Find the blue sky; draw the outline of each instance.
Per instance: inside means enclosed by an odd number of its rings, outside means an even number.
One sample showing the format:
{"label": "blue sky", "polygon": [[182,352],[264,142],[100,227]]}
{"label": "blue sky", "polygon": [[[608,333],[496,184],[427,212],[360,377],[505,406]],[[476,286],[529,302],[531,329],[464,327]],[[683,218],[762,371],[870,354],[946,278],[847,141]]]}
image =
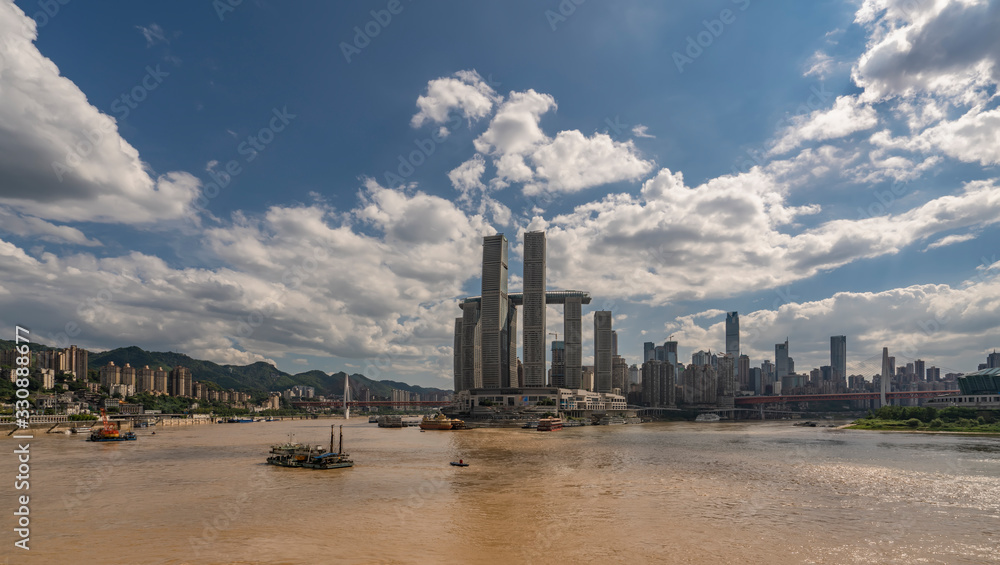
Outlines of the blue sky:
{"label": "blue sky", "polygon": [[[998,2],[830,1],[601,2],[393,2],[284,4],[260,1],[142,5],[44,4],[1,1],[0,24],[0,321],[27,324],[48,344],[73,343],[97,350],[132,344],[231,363],[268,359],[284,370],[345,370],[432,386],[450,386],[452,321],[458,298],[478,292],[481,236],[502,231],[512,241],[512,286],[518,286],[520,232],[545,228],[549,237],[549,287],[590,290],[595,308],[613,309],[622,355],[637,363],[644,341],[679,340],[682,359],[699,349],[723,348],[725,310],[741,312],[744,350],[758,366],[787,335],[799,371],[829,363],[829,335],[846,334],[851,362],[889,350],[948,369],[972,370],[997,343],[1000,113],[997,107]],[[561,311],[550,309],[549,329],[561,333]]]}

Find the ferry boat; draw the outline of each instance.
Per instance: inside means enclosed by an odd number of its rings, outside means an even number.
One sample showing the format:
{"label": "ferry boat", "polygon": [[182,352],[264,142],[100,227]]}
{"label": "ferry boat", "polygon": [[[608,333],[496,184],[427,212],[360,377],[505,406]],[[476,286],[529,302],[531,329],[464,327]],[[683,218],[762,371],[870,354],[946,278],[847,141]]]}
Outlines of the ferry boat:
{"label": "ferry boat", "polygon": [[133,441],[137,439],[135,434],[130,431],[121,434],[119,425],[114,423],[109,420],[103,407],[101,411],[103,427],[92,431],[88,441],[95,442],[108,442]]}
{"label": "ferry boat", "polygon": [[555,417],[549,418],[541,418],[538,422],[537,431],[557,431],[563,429],[563,424],[561,418]]}
{"label": "ferry boat", "polygon": [[450,430],[465,429],[465,424],[463,420],[449,418],[443,414],[440,413],[433,417],[429,416],[425,416],[419,425],[422,430]]}
{"label": "ferry boat", "polygon": [[340,425],[340,443],[337,451],[333,452],[334,442],[334,431],[335,426],[331,426],[331,436],[329,450],[324,450],[322,446],[313,446],[290,442],[272,446],[270,455],[267,459],[268,464],[285,467],[317,469],[331,469],[353,467],[354,462],[350,459],[348,454],[343,452],[343,433]]}

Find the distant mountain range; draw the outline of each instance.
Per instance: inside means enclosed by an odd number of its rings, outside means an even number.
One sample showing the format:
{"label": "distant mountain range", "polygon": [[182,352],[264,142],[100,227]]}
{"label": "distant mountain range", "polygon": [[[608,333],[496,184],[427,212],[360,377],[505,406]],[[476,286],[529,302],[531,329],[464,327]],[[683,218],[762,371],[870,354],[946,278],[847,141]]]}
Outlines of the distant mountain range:
{"label": "distant mountain range", "polygon": [[[339,395],[343,393],[346,372],[328,374],[317,369],[295,374],[286,373],[265,362],[259,362],[248,365],[220,365],[213,362],[195,359],[185,354],[173,352],[150,352],[136,346],[128,346],[101,353],[89,352],[89,368],[95,370],[111,361],[122,367],[126,362],[135,367],[149,366],[154,369],[160,367],[168,371],[176,366],[184,366],[191,370],[193,380],[214,383],[224,389],[271,391],[281,391],[296,385],[314,386],[318,395]],[[452,391],[435,388],[427,388],[391,380],[374,381],[360,374],[350,374],[350,382],[355,393],[360,387],[367,387],[373,395],[389,397],[392,389],[404,390],[420,394],[452,394]],[[14,348],[14,342],[0,339],[0,351]],[[30,347],[33,351],[53,349],[33,342]]]}

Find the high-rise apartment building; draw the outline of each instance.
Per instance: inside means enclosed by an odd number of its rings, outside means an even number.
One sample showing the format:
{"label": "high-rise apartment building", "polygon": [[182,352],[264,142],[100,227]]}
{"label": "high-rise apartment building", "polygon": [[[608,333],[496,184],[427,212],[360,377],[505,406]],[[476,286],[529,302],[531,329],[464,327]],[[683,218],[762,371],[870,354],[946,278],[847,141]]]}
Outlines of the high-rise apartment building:
{"label": "high-rise apartment building", "polygon": [[676,405],[676,374],[674,365],[663,361],[650,360],[643,363],[641,371],[642,375],[642,400],[644,405],[655,407],[671,407]]}
{"label": "high-rise apartment building", "polygon": [[652,342],[645,342],[643,346],[643,362],[655,359],[655,344]]}
{"label": "high-rise apartment building", "polygon": [[545,232],[541,231],[526,232],[524,236],[523,307],[523,362],[525,387],[545,387],[546,363],[546,247]]}
{"label": "high-rise apartment building", "polygon": [[846,336],[841,335],[837,336],[831,336],[830,341],[830,366],[833,372],[833,376],[832,380],[837,383],[846,386],[847,374],[846,361],[847,357],[846,348]]}
{"label": "high-rise apartment building", "polygon": [[913,372],[917,381],[925,381],[925,361],[921,359],[916,359],[914,362],[914,368]]}
{"label": "high-rise apartment building", "polygon": [[748,356],[742,353],[738,358],[737,379],[738,385],[738,390],[752,390],[750,379],[750,360]]}
{"label": "high-rise apartment building", "polygon": [[154,393],[164,395],[169,395],[169,383],[168,372],[161,367],[159,367],[153,371],[153,389]]}
{"label": "high-rise apartment building", "polygon": [[738,312],[727,312],[726,323],[726,331],[725,335],[726,341],[726,354],[730,355],[733,359],[737,359],[740,354],[740,340],[739,319]]}
{"label": "high-rise apartment building", "polygon": [[169,372],[169,381],[170,395],[175,396],[192,397],[192,379],[190,370],[185,367],[180,366],[176,366]]}
{"label": "high-rise apartment building", "polygon": [[594,317],[595,367],[595,392],[612,392],[612,344],[611,340],[612,324],[612,311],[595,311]]}
{"label": "high-rise apartment building", "polygon": [[712,365],[711,357],[711,353],[703,350],[701,350],[692,354],[692,364],[700,366],[703,365]]}
{"label": "high-rise apartment building", "polygon": [[612,355],[612,381],[611,386],[612,390],[617,389],[619,394],[626,395],[628,391],[627,387],[628,375],[628,365],[626,361],[622,356],[616,355]]}
{"label": "high-rise apartment building", "polygon": [[114,362],[110,362],[99,369],[100,384],[102,388],[109,389],[112,384],[121,384],[121,368],[115,365]]}
{"label": "high-rise apartment building", "polygon": [[153,370],[147,365],[143,367],[135,369],[136,385],[136,391],[140,393],[153,391]]}

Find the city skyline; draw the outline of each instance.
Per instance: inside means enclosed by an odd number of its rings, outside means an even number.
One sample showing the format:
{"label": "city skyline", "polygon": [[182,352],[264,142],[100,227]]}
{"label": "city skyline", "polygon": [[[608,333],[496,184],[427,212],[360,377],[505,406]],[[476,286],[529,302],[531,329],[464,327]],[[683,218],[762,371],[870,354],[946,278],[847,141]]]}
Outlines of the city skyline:
{"label": "city skyline", "polygon": [[[798,372],[831,364],[830,336],[847,336],[849,361],[890,352],[955,371],[972,371],[1000,340],[1000,261],[995,244],[1000,238],[1000,103],[991,28],[969,22],[996,22],[993,3],[832,2],[785,5],[734,1],[724,24],[718,9],[695,2],[663,6],[632,0],[608,5],[585,3],[561,20],[545,15],[559,6],[517,0],[496,6],[401,4],[397,14],[380,5],[305,4],[299,11],[245,3],[224,14],[200,5],[63,5],[49,15],[33,0],[0,0],[0,93],[0,135],[6,142],[0,156],[0,323],[30,327],[37,342],[102,351],[127,343],[236,365],[266,360],[291,373],[307,366],[328,372],[372,373],[426,386],[451,387],[457,304],[482,292],[481,238],[508,233],[509,288],[489,292],[539,295],[521,275],[533,262],[553,288],[585,288],[594,302],[581,312],[582,344],[594,343],[594,311],[610,311],[620,356],[641,365],[645,342],[675,341],[681,361],[698,350],[726,351],[726,313],[739,312],[740,350],[757,367],[786,336]],[[500,383],[500,357],[526,359],[522,344],[529,331],[532,379],[564,327],[559,308],[533,310],[530,328],[490,310],[490,325],[508,346],[492,353],[488,378]],[[545,265],[534,262],[522,234],[546,232]],[[581,366],[597,364],[589,345],[579,353]],[[521,30],[517,37],[499,32],[498,21]],[[567,364],[576,359],[576,344],[565,342]]]}

